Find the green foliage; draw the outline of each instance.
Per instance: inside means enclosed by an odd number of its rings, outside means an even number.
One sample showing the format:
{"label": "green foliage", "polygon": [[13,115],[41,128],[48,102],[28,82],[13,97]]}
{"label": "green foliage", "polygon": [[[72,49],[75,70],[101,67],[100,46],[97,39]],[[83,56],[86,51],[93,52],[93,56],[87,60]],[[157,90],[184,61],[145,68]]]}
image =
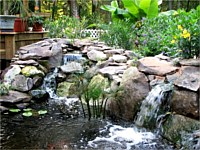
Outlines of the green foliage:
{"label": "green foliage", "polygon": [[104,5],[100,8],[102,9],[111,12],[112,16],[112,19],[115,20],[122,19],[126,19],[124,18],[134,21],[141,20],[142,17],[146,17],[151,18],[156,17],[158,14],[158,1],[156,0],[122,0],[122,1],[124,5],[124,9],[120,8],[119,7],[117,0],[113,0],[111,3],[111,5]]}
{"label": "green foliage", "polygon": [[22,111],[20,109],[16,109],[12,108],[8,110],[11,112],[15,112],[16,113]]}
{"label": "green foliage", "polygon": [[54,21],[50,20],[47,20],[44,25],[49,31],[48,33],[49,37],[54,38],[61,38],[66,37],[72,39],[76,38],[80,38],[82,37],[81,30],[84,29],[85,21],[84,17],[81,21],[79,19],[70,17],[68,16],[63,16],[58,19]]}
{"label": "green foliage", "polygon": [[77,94],[81,102],[83,111],[85,112],[82,101],[83,99],[85,104],[86,103],[88,114],[89,121],[92,117],[100,118],[98,117],[105,117],[105,107],[107,100],[107,99],[105,96],[106,91],[105,93],[106,88],[108,88],[108,83],[107,79],[106,79],[100,75],[97,75],[93,77],[91,77],[86,73],[82,74],[78,74],[74,75],[77,77],[76,83],[77,91],[76,95]]}
{"label": "green foliage", "polygon": [[22,115],[26,117],[29,117],[33,115],[33,113],[29,111],[26,111],[25,113],[24,111]]}
{"label": "green foliage", "polygon": [[22,112],[20,111],[24,112],[21,114],[26,117],[34,116],[43,115],[47,113],[47,110],[41,110],[37,111],[30,108],[28,108],[21,110],[17,108],[10,108],[9,111],[15,113]]}
{"label": "green foliage", "polygon": [[31,27],[34,23],[38,22],[36,23],[43,24],[44,22],[44,18],[41,16],[35,14],[33,15],[32,16],[28,18],[28,22],[30,26],[31,24]]}
{"label": "green foliage", "polygon": [[9,89],[4,83],[0,83],[0,96],[4,95],[8,95],[9,91]]}
{"label": "green foliage", "polygon": [[28,16],[29,10],[26,9],[22,1],[23,0],[13,0],[11,3],[9,10],[10,14],[13,15],[19,14],[21,18],[24,18]]}
{"label": "green foliage", "polygon": [[139,26],[136,25],[134,31],[137,36],[136,42],[138,47],[138,51],[144,56],[155,55],[160,53],[163,52],[173,57],[178,57],[189,58],[198,57],[199,55],[199,40],[200,42],[199,17],[200,11],[199,7],[195,10],[191,10],[190,12],[186,12],[183,10],[164,12],[166,13],[161,13],[158,17],[151,19],[143,19]]}
{"label": "green foliage", "polygon": [[47,110],[39,110],[38,113],[40,115],[42,115],[47,113]]}
{"label": "green foliage", "polygon": [[135,35],[133,33],[133,27],[132,29],[133,24],[129,22],[131,21],[117,20],[119,21],[112,22],[112,23],[108,25],[104,25],[104,27],[103,27],[106,32],[100,36],[100,39],[106,43],[107,45],[111,46],[115,46],[126,49],[132,49],[134,44],[133,45],[133,40],[135,37]]}

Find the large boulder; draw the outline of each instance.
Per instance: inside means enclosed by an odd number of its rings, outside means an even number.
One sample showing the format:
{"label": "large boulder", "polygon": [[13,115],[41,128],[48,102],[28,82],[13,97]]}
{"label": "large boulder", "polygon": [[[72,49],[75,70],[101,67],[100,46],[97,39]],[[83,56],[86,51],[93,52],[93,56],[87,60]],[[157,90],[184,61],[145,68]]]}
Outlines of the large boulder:
{"label": "large boulder", "polygon": [[122,78],[121,85],[121,86],[118,91],[113,98],[108,101],[107,108],[109,115],[112,116],[119,118],[121,118],[127,120],[133,120],[139,108],[141,101],[145,99],[149,92],[150,91],[147,77],[142,73],[138,71],[136,67],[131,67],[125,71]]}
{"label": "large boulder", "polygon": [[31,90],[33,86],[33,82],[31,78],[26,77],[23,75],[16,75],[15,78],[11,84],[13,89],[17,90],[18,91],[25,92]]}
{"label": "large boulder", "polygon": [[52,54],[52,55],[49,59],[49,64],[50,68],[53,68],[57,67],[61,65],[63,56],[62,55],[62,51],[61,44],[53,43],[52,46],[51,50]]}
{"label": "large boulder", "polygon": [[151,74],[156,75],[163,76],[167,74],[170,74],[177,71],[178,69],[178,68],[173,66],[172,63],[169,62],[165,60],[162,60],[156,57],[147,57],[140,59],[138,62],[137,66],[139,70],[139,71],[143,72],[147,74]]}
{"label": "large boulder", "polygon": [[178,149],[189,149],[187,150],[196,149],[200,149],[200,144],[199,146],[198,140],[195,139],[196,135],[195,135],[200,128],[200,122],[196,120],[194,120],[190,118],[179,115],[170,115],[167,119],[162,125],[161,135],[166,139],[170,141],[176,145]]}
{"label": "large boulder", "polygon": [[20,74],[21,70],[20,66],[18,65],[13,65],[12,68],[7,71],[4,76],[4,83],[8,85],[10,85],[13,80],[14,80],[15,76]]}
{"label": "large boulder", "polygon": [[199,119],[199,99],[198,94],[192,91],[176,88],[175,89],[171,100],[171,104],[172,110],[178,114],[179,114],[190,117],[195,119]]}
{"label": "large boulder", "polygon": [[[50,45],[46,46],[37,45],[35,44],[30,44],[32,45],[28,45],[20,48],[19,52],[18,50],[19,54],[19,58],[22,60],[34,59],[38,59],[50,57],[52,56],[52,51],[50,49],[51,46]],[[25,54],[24,51],[27,51]]]}

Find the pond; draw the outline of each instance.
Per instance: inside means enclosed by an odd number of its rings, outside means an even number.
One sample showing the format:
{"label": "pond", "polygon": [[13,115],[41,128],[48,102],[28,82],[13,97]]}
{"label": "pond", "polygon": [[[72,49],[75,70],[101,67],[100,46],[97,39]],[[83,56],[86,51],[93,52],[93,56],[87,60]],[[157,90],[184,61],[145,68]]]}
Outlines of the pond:
{"label": "pond", "polygon": [[49,112],[47,114],[28,117],[23,116],[22,113],[8,114],[1,114],[1,132],[0,136],[1,140],[1,149],[50,149],[61,149],[65,150],[72,149],[78,150],[79,149],[102,149],[106,150],[125,149],[139,150],[142,149],[152,149],[156,150],[163,149],[173,149],[173,146],[159,136],[156,131],[149,131],[146,129],[137,127],[134,123],[130,122],[118,121],[113,121],[109,119],[102,120],[100,119],[91,119],[90,121],[81,114],[77,117],[73,118],[68,117],[62,113],[61,113],[54,107],[53,107],[45,102],[43,103],[34,104],[30,107],[36,110],[46,110]]}

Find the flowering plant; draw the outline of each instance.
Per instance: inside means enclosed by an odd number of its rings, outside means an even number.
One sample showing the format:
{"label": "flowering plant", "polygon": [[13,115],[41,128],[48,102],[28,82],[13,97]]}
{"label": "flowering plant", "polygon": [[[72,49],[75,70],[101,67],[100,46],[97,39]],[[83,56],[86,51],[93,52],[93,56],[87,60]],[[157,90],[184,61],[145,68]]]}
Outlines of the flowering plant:
{"label": "flowering plant", "polygon": [[179,10],[169,15],[161,15],[153,19],[146,19],[142,21],[142,25],[140,28],[136,28],[135,31],[136,36],[137,34],[137,50],[142,54],[146,56],[147,55],[155,55],[160,53],[163,52],[173,57],[177,57],[190,58],[199,57],[200,55],[199,47],[200,43],[200,37],[199,22],[200,6],[198,6],[196,10],[194,9],[189,12],[185,12],[184,10]]}

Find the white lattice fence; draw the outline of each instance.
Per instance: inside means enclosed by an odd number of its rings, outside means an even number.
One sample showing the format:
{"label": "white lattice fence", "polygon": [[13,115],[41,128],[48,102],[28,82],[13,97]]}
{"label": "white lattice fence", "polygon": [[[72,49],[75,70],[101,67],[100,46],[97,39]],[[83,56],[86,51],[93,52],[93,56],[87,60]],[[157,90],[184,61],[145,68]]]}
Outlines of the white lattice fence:
{"label": "white lattice fence", "polygon": [[81,31],[81,34],[84,36],[88,36],[94,38],[99,38],[102,33],[106,31],[98,29],[97,29],[85,29]]}

